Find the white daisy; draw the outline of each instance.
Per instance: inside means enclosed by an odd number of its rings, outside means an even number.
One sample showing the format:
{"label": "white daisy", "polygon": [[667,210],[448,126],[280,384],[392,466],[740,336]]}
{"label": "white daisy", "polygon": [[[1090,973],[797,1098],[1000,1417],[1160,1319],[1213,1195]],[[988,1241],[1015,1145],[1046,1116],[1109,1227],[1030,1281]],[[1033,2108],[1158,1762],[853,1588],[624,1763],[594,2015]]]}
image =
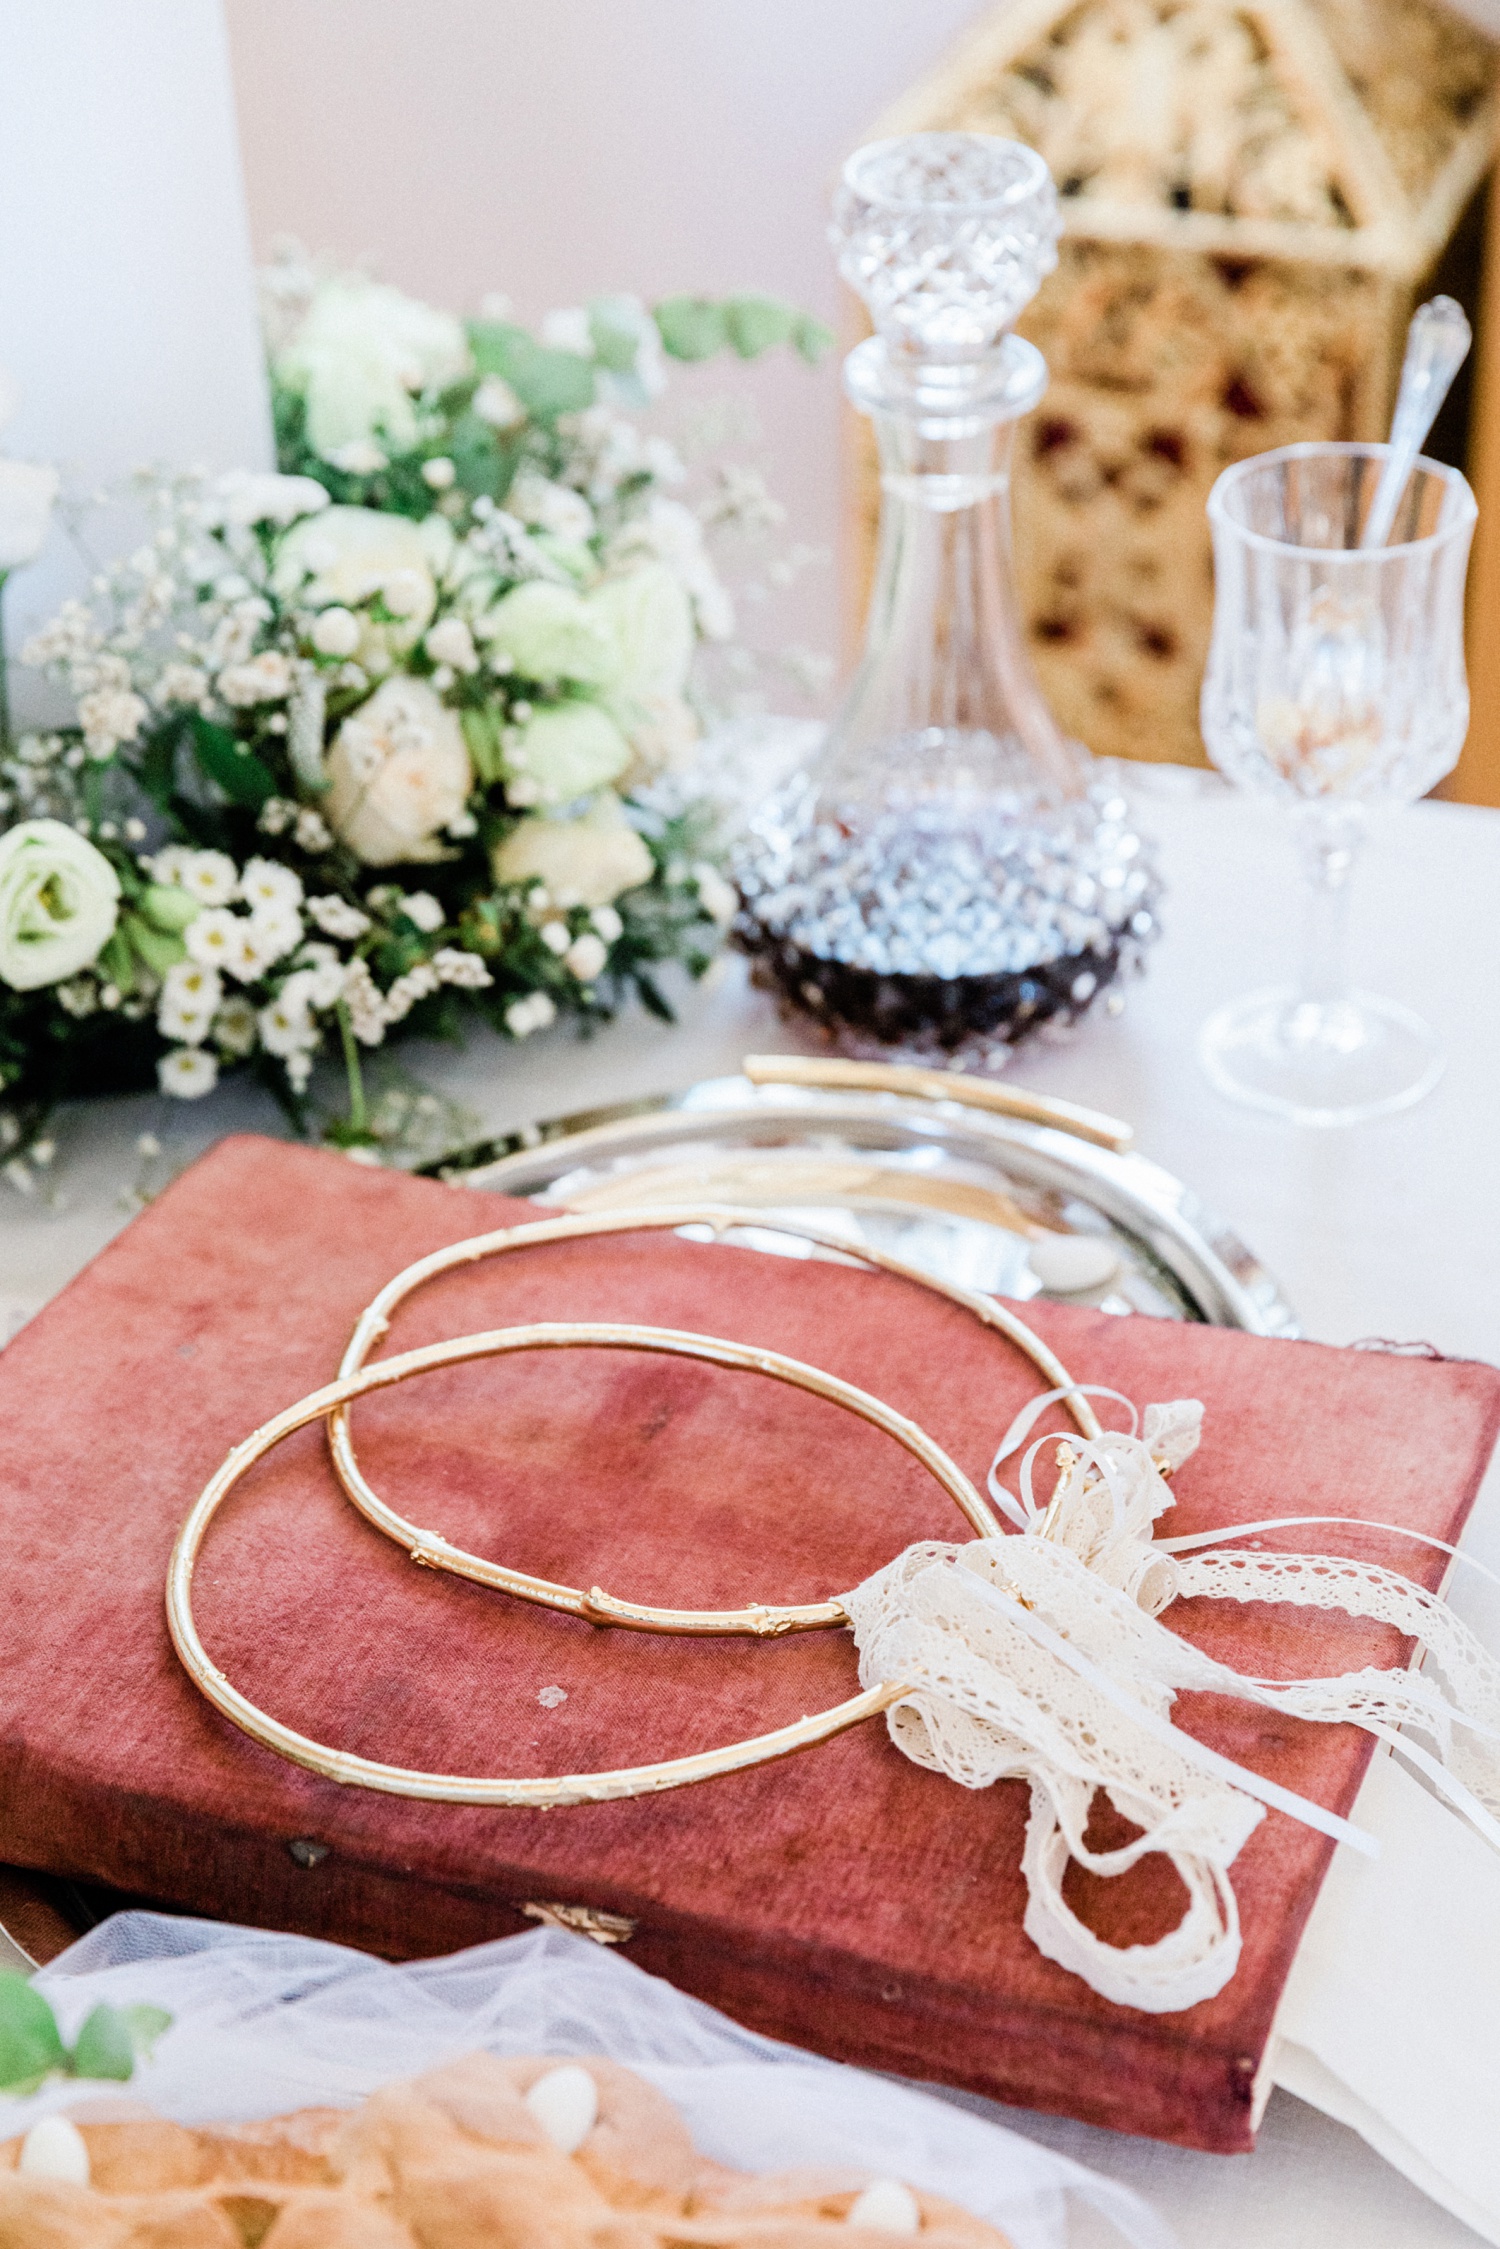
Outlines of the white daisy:
{"label": "white daisy", "polygon": [[218,1066],[214,1057],[200,1046],[185,1046],[174,1047],[158,1061],[158,1079],[162,1092],[184,1099],[196,1099],[212,1091],[217,1083]]}

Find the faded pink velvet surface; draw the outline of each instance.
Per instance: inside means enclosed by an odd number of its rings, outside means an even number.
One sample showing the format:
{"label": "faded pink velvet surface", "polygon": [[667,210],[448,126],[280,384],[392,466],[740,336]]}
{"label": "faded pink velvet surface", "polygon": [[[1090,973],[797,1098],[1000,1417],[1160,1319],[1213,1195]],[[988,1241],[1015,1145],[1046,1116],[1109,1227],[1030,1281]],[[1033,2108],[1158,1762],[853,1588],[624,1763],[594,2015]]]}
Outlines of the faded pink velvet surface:
{"label": "faded pink velvet surface", "polygon": [[[7,1858],[221,1916],[308,1931],[397,1955],[433,1954],[518,1929],[526,1900],[584,1903],[637,1919],[628,1956],[760,2028],[852,2060],[1211,2149],[1247,2146],[1251,2089],[1277,1998],[1331,1847],[1271,1812],[1236,1864],[1246,1939],[1241,1971],[1218,1999],[1165,2018],[1117,2009],[1038,1955],[1021,1932],[1023,1788],[970,1793],[906,1761],[875,1722],[794,1761],[658,1798],[544,1814],[417,1803],[324,1783],[252,1744],[204,1704],[176,1663],[163,1622],[162,1585],[177,1524],[225,1452],[259,1422],[332,1376],[357,1311],[399,1266],[434,1247],[531,1213],[512,1203],[356,1167],[336,1155],[247,1138],[226,1142],[184,1176],[0,1355],[0,1511],[7,1546],[0,1639],[0,1793]],[[537,1573],[677,1606],[813,1599],[849,1587],[916,1537],[968,1535],[943,1493],[893,1443],[835,1408],[752,1376],[631,1354],[577,1351],[456,1368],[357,1407],[354,1429],[370,1479],[423,1526]],[[473,1773],[545,1773],[658,1759],[764,1730],[855,1691],[854,1649],[842,1632],[772,1643],[688,1642],[601,1630],[417,1568],[347,1507],[311,1429],[252,1471],[211,1532],[196,1580],[200,1627],[213,1657],[250,1697],[315,1738],[388,1761]],[[1292,1512],[1374,1515],[1451,1538],[1470,1506],[1500,1415],[1500,1373],[1476,1364],[1426,1362],[1042,1306],[1030,1314],[1076,1375],[1147,1401],[1196,1394],[1207,1407],[1204,1449],[1177,1478],[1177,1530]],[[535,1318],[626,1318],[768,1344],[848,1377],[921,1420],[976,1479],[1036,1378],[1018,1354],[955,1308],[895,1279],[655,1235],[532,1250],[439,1282],[402,1309],[386,1348]],[[1201,1602],[1172,1611],[1173,1624],[1247,1671],[1290,1676],[1400,1659],[1390,1631],[1304,1612]],[[1347,1811],[1369,1753],[1364,1738],[1208,1697],[1183,1697],[1178,1716],[1229,1755]],[[1128,1880],[1079,1888],[1096,1927],[1117,1941],[1154,1934],[1175,1916],[1170,1873],[1151,1860]],[[1442,1557],[1356,1531],[1300,1540],[1387,1561],[1434,1585]],[[316,1866],[297,1864],[292,1841],[327,1846]]]}

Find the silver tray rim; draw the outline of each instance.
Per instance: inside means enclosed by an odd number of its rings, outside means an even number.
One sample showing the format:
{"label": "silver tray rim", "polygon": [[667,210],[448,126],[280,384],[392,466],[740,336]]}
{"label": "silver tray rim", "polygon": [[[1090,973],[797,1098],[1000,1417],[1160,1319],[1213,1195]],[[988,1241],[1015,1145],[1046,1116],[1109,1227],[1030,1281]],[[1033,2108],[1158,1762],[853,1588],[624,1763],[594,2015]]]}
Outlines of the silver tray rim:
{"label": "silver tray rim", "polygon": [[566,1165],[673,1145],[705,1134],[713,1124],[769,1134],[846,1127],[888,1134],[891,1145],[936,1144],[981,1163],[1009,1150],[1033,1179],[1082,1195],[1123,1231],[1139,1239],[1185,1289],[1207,1323],[1288,1340],[1301,1336],[1300,1322],[1276,1280],[1237,1234],[1185,1183],[1141,1153],[1102,1148],[1067,1131],[946,1101],[883,1091],[849,1091],[753,1081],[738,1075],[704,1080],[673,1092],[571,1113],[482,1144],[471,1162],[452,1157],[435,1169],[452,1184],[525,1197],[542,1190]]}

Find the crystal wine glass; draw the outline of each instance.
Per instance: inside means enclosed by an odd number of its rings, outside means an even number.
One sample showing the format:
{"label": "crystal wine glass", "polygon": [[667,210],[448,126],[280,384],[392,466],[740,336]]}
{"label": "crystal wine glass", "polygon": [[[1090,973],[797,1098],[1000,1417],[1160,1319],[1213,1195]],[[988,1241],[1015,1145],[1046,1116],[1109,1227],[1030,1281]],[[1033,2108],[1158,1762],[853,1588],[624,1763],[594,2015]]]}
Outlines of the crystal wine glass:
{"label": "crystal wine glass", "polygon": [[1308,885],[1307,935],[1300,987],[1256,992],[1219,1008],[1203,1027],[1199,1054],[1212,1083],[1230,1097],[1302,1124],[1340,1126],[1397,1110],[1423,1098],[1441,1075],[1443,1055],[1433,1031],[1405,1006],[1348,989],[1343,958],[1348,885],[1371,807],[1414,802],[1454,766],[1467,733],[1468,698],[1463,649],[1463,594],[1477,503],[1461,473],[1423,458],[1412,473],[1388,545],[1362,549],[1359,540],[1389,447],[1376,444],[1306,443],[1254,457],[1222,472],[1207,502],[1215,559],[1215,619],[1202,699],[1202,729],[1213,762],[1236,786],[1289,807]]}

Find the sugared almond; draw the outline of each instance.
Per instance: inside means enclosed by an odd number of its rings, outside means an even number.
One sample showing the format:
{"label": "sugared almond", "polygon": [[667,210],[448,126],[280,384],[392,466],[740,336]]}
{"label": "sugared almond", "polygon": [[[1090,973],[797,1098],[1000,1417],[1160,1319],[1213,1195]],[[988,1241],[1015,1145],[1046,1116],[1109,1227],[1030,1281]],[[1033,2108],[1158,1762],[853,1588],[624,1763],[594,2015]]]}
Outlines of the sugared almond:
{"label": "sugared almond", "polygon": [[39,2119],[26,2133],[19,2155],[18,2170],[29,2175],[55,2179],[83,2186],[90,2185],[91,2169],[87,2146],[76,2126],[62,2114],[52,2114]]}
{"label": "sugared almond", "polygon": [[920,2231],[921,2221],[919,2206],[911,2190],[902,2183],[889,2179],[881,2179],[873,2182],[863,2190],[846,2214],[846,2223],[906,2235],[914,2235]]}
{"label": "sugared almond", "polygon": [[562,2153],[571,2155],[581,2146],[598,2117],[598,2090],[592,2075],[579,2064],[567,2064],[550,2071],[534,2081],[524,2096],[525,2103],[554,2146]]}

